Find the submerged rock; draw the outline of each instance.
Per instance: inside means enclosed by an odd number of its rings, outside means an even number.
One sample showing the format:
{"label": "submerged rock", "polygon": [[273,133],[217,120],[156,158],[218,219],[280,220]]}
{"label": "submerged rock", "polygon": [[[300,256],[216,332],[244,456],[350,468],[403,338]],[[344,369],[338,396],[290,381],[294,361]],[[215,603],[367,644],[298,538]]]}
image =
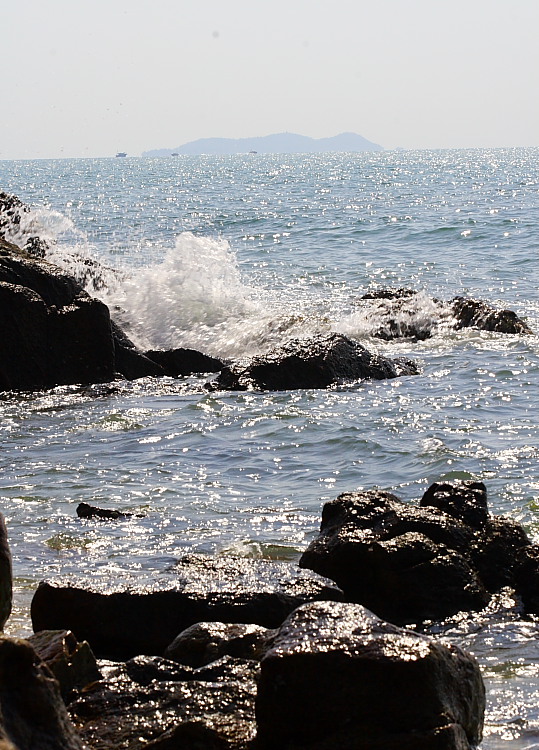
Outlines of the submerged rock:
{"label": "submerged rock", "polygon": [[247,362],[233,364],[224,368],[215,381],[208,384],[211,390],[246,390],[251,388],[263,390],[285,390],[311,388],[324,388],[346,382],[352,382],[363,379],[383,379],[415,374],[419,371],[414,363],[405,359],[390,359],[370,352],[358,343],[340,334],[332,333],[314,338],[290,341],[265,355],[255,357]]}
{"label": "submerged rock", "polygon": [[257,747],[261,750],[383,750],[470,750],[481,741],[485,701],[485,691],[476,659],[454,646],[448,646],[383,622],[362,606],[349,604],[318,602],[305,605],[294,611],[281,627],[271,648],[262,660],[256,703]]}
{"label": "submerged rock", "polygon": [[80,503],[77,507],[76,512],[78,517],[89,519],[97,518],[103,520],[124,520],[133,517],[133,513],[127,513],[116,510],[104,509],[85,503]]}
{"label": "submerged rock", "polygon": [[198,622],[250,623],[269,628],[276,628],[294,608],[305,602],[320,599],[339,600],[343,595],[335,584],[309,571],[300,570],[291,564],[264,560],[186,555],[169,573],[144,579],[140,576],[126,576],[112,586],[106,577],[78,580],[69,579],[41,583],[34,595],[31,608],[34,631],[46,629],[70,629],[79,640],[87,640],[96,655],[108,658],[122,659],[141,654],[161,654],[181,631]]}
{"label": "submerged rock", "polygon": [[46,666],[41,663],[39,658],[28,642],[17,639],[0,638],[0,740],[3,736],[14,745],[15,750],[83,750],[83,746],[73,727],[60,694],[58,683]]}
{"label": "submerged rock", "polygon": [[379,491],[345,493],[324,506],[320,534],[309,546],[300,559],[300,566],[311,569],[335,581],[343,590],[347,600],[363,604],[380,616],[392,622],[403,624],[444,618],[460,611],[483,609],[492,593],[514,582],[516,552],[531,543],[522,528],[516,522],[488,515],[485,486],[477,482],[454,482],[433,485],[426,491],[419,507],[404,503],[390,493]]}
{"label": "submerged rock", "polygon": [[0,512],[0,631],[2,631],[4,626],[10,615],[12,606],[12,561],[8,541],[7,530],[4,517]]}

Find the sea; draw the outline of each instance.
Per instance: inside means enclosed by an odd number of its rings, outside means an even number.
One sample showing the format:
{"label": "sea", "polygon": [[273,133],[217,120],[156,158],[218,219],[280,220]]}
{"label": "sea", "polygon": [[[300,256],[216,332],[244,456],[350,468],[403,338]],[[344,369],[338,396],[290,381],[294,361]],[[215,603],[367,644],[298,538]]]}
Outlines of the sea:
{"label": "sea", "polygon": [[[431,482],[472,478],[485,482],[491,511],[522,522],[533,541],[539,544],[539,148],[284,155],[183,156],[164,158],[74,159],[0,162],[0,189],[16,195],[31,207],[11,239],[34,233],[50,243],[49,260],[83,276],[90,293],[104,300],[133,341],[143,348],[189,347],[230,360],[262,353],[288,340],[336,330],[382,354],[413,358],[421,374],[384,381],[347,383],[325,390],[219,392],[204,387],[213,375],[139,380],[0,395],[0,503],[7,522],[14,563],[15,607],[7,631],[19,636],[30,632],[29,603],[40,579],[106,573],[116,582],[128,571],[151,577],[168,569],[185,551],[294,561],[317,534],[323,505],[343,492],[375,488],[389,490],[407,502],[417,502]],[[432,626],[430,631],[469,650],[479,659],[488,693],[483,749],[539,748],[539,618],[524,616],[510,592],[502,592],[485,612],[459,616]],[[460,295],[477,298],[522,316],[536,335],[509,335],[436,325],[436,301]],[[416,318],[432,328],[430,339],[385,341],[373,335],[381,323],[361,299],[366,293],[389,288],[413,289]],[[80,502],[134,514],[120,523],[79,519],[75,513]]]}

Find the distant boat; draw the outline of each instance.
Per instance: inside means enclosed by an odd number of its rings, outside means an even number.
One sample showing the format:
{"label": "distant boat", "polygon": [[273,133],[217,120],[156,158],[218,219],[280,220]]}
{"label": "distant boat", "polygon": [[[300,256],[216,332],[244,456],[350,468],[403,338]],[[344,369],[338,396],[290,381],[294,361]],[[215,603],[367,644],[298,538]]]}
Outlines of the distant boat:
{"label": "distant boat", "polygon": [[175,152],[170,155],[174,157],[176,157],[180,155],[176,152]]}
{"label": "distant boat", "polygon": [[252,154],[256,154],[259,153],[255,150],[251,150],[247,153]]}
{"label": "distant boat", "polygon": [[116,157],[126,157],[127,155],[127,153],[125,152],[118,152],[116,155]]}

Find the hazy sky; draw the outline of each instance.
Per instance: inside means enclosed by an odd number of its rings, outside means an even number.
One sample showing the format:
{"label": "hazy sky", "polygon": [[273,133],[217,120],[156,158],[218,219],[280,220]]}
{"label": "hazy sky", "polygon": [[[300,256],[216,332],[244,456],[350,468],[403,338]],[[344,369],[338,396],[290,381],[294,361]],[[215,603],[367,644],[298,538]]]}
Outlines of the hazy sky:
{"label": "hazy sky", "polygon": [[108,156],[121,149],[133,156],[154,148],[172,148],[201,137],[246,137],[288,131],[319,138],[351,130],[386,147],[429,148],[508,146],[539,146],[539,0],[237,0],[1,0],[3,74],[0,125],[0,159],[51,157]]}

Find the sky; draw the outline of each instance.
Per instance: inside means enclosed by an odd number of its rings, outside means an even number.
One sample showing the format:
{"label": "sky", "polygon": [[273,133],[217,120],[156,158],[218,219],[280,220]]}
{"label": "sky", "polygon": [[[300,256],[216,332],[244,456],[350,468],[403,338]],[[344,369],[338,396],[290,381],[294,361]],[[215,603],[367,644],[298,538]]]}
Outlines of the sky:
{"label": "sky", "polygon": [[387,148],[454,148],[539,146],[539,0],[234,0],[1,0],[3,78],[0,102],[0,159],[20,159],[112,156],[119,150],[135,156],[147,150],[176,147],[201,137],[252,137],[287,131],[318,138],[353,131]]}

